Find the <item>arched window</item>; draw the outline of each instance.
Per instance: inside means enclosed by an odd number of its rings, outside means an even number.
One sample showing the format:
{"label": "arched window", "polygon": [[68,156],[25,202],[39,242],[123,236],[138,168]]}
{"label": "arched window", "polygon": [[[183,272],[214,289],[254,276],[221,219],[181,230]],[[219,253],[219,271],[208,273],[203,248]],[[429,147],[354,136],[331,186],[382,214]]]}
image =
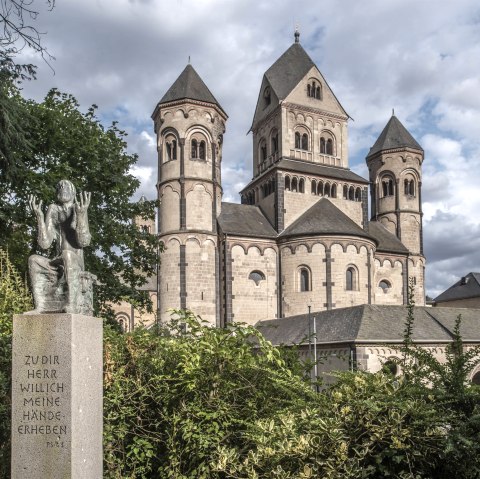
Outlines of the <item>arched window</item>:
{"label": "arched window", "polygon": [[307,96],[313,98],[320,100],[321,98],[321,86],[316,83],[317,82],[313,80],[312,82],[307,84]]}
{"label": "arched window", "polygon": [[349,200],[354,201],[354,197],[355,193],[354,188],[353,186],[350,186],[348,190],[348,198]]}
{"label": "arched window", "polygon": [[150,233],[150,226],[148,225],[141,225],[141,229],[142,233]]}
{"label": "arched window", "polygon": [[326,197],[330,197],[331,195],[331,187],[329,183],[326,183],[324,189],[324,196]]}
{"label": "arched window", "polygon": [[349,266],[346,271],[346,290],[348,291],[352,291],[357,290],[357,271],[355,267],[351,266]]}
{"label": "arched window", "polygon": [[361,200],[361,189],[359,188],[358,187],[355,191],[355,201],[360,202]]}
{"label": "arched window", "polygon": [[332,198],[336,198],[337,196],[337,185],[335,184],[333,184],[331,188],[331,196]]}
{"label": "arched window", "polygon": [[304,193],[305,191],[305,180],[302,178],[300,178],[299,183],[299,191],[300,193]]}
{"label": "arched window", "polygon": [[382,280],[379,282],[379,286],[383,291],[384,293],[388,293],[389,289],[391,288],[391,284],[386,280]]}
{"label": "arched window", "polygon": [[305,132],[302,136],[301,143],[301,149],[304,150],[308,150],[308,136]]}
{"label": "arched window", "polygon": [[348,199],[348,187],[349,186],[345,185],[343,187],[343,199]]}
{"label": "arched window", "polygon": [[329,155],[333,155],[333,143],[332,139],[329,138],[327,141],[326,146],[326,154]]}
{"label": "arched window", "polygon": [[297,192],[298,190],[298,181],[296,177],[295,176],[292,180],[291,185],[291,189],[293,192]]}
{"label": "arched window", "polygon": [[317,189],[317,193],[319,196],[323,196],[324,194],[324,185],[322,181],[320,181],[319,180]]}
{"label": "arched window", "polygon": [[278,133],[274,133],[271,137],[271,153],[274,154],[278,152]]}
{"label": "arched window", "polygon": [[317,193],[317,184],[316,180],[312,180],[311,183],[311,194],[316,195]]}
{"label": "arched window", "polygon": [[295,147],[296,149],[300,149],[301,147],[301,136],[299,132],[295,132]]}
{"label": "arched window", "polygon": [[326,154],[326,141],[324,137],[321,137],[320,140],[320,153],[322,154]]}
{"label": "arched window", "polygon": [[191,158],[195,159],[198,158],[198,143],[196,139],[192,139],[191,144]]}
{"label": "arched window", "polygon": [[169,134],[165,139],[165,157],[164,161],[169,161],[178,159],[177,158],[177,141],[175,137],[171,134]]}
{"label": "arched window", "polygon": [[388,359],[382,366],[382,372],[388,375],[394,376],[394,377],[398,375],[399,373],[399,368],[397,362],[393,359]]}
{"label": "arched window", "polygon": [[473,376],[471,382],[476,385],[480,385],[480,371],[477,371]]}
{"label": "arched window", "polygon": [[404,191],[405,195],[414,197],[415,195],[415,184],[413,179],[405,179],[404,182]]}
{"label": "arched window", "polygon": [[249,275],[248,279],[254,281],[257,287],[258,286],[260,282],[265,280],[266,278],[263,272],[258,270],[253,270]]}
{"label": "arched window", "polygon": [[286,176],[285,179],[285,190],[290,191],[291,189],[291,180],[289,176]]}
{"label": "arched window", "polygon": [[267,86],[264,91],[264,95],[263,93],[265,103],[265,107],[269,105],[270,105],[271,101],[271,92],[270,87]]}
{"label": "arched window", "polygon": [[382,180],[382,189],[383,197],[392,196],[394,195],[394,183],[392,178],[388,177],[384,177]]}
{"label": "arched window", "polygon": [[206,146],[205,141],[201,140],[199,144],[199,159],[205,160],[206,158]]}
{"label": "arched window", "polygon": [[302,292],[311,291],[311,285],[310,272],[308,268],[304,267],[303,267],[299,269],[299,290]]}

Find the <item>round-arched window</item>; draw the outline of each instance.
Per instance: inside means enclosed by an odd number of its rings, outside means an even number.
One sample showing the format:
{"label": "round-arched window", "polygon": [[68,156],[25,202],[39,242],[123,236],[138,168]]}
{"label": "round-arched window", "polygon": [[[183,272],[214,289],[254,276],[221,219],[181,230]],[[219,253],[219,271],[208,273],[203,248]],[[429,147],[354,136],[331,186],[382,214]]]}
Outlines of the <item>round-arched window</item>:
{"label": "round-arched window", "polygon": [[379,287],[384,291],[382,292],[387,293],[391,287],[391,284],[386,280],[381,280],[379,284]]}
{"label": "round-arched window", "polygon": [[480,385],[480,371],[477,371],[473,376],[471,382],[476,385]]}
{"label": "round-arched window", "polygon": [[256,286],[257,286],[261,283],[259,282],[266,279],[264,273],[258,270],[253,270],[249,275],[249,279],[255,282]]}
{"label": "round-arched window", "polygon": [[392,359],[388,359],[382,366],[382,372],[389,375],[393,376],[397,376],[399,372],[399,368],[397,362]]}

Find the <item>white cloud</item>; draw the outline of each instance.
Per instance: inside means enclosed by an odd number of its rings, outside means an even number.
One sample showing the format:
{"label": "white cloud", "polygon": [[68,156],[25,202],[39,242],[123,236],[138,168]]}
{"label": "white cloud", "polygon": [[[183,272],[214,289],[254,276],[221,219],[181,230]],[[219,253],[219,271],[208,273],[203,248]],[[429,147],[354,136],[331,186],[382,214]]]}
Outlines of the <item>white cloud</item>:
{"label": "white cloud", "polygon": [[[142,181],[141,191],[149,198],[155,197],[156,161],[155,140],[150,116],[157,102],[183,69],[188,57],[229,116],[222,160],[224,200],[239,201],[238,192],[251,178],[251,137],[245,135],[250,126],[262,75],[293,41],[294,22],[300,23],[301,42],[322,71],[344,107],[356,121],[350,123],[350,158],[353,169],[365,176],[364,157],[389,118],[392,109],[425,149],[424,176],[423,182],[426,244],[428,287],[436,290],[449,286],[453,278],[466,274],[476,255],[467,248],[465,261],[449,260],[446,255],[455,253],[441,238],[453,236],[449,221],[455,221],[455,234],[472,244],[480,221],[479,176],[480,126],[479,65],[480,52],[479,5],[475,0],[457,0],[453,2],[406,0],[370,0],[368,4],[354,0],[312,2],[305,0],[243,0],[239,3],[216,0],[117,0],[114,6],[106,0],[72,0],[58,3],[52,13],[41,12],[38,28],[47,32],[44,40],[57,59],[54,63],[55,75],[39,61],[39,79],[24,86],[26,95],[39,99],[53,86],[75,95],[84,109],[94,102],[107,120],[117,119],[128,132],[129,151],[139,152],[139,163],[134,172]],[[447,222],[442,214],[452,215]]]}

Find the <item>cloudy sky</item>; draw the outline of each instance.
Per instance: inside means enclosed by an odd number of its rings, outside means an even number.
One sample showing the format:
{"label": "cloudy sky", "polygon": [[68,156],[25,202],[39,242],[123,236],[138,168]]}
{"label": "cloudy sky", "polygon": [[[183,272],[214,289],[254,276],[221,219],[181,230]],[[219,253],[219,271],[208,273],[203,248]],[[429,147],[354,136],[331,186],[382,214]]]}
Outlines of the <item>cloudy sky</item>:
{"label": "cloudy sky", "polygon": [[346,110],[354,120],[350,122],[350,167],[366,178],[365,156],[391,115],[391,109],[424,148],[423,186],[425,251],[427,258],[427,294],[435,296],[463,275],[480,268],[480,5],[476,0],[169,0],[56,0],[54,11],[41,13],[37,20],[38,28],[45,32],[44,43],[56,60],[52,62],[54,72],[33,55],[30,60],[39,65],[38,79],[24,86],[24,95],[40,100],[52,86],[77,97],[84,109],[94,103],[98,105],[102,120],[107,124],[116,119],[129,133],[129,149],[141,156],[134,173],[143,181],[139,195],[155,198],[155,143],[150,116],[157,102],[187,64],[189,59],[229,116],[225,138],[222,171],[225,201],[239,201],[238,191],[251,179],[251,136],[246,135],[250,126],[263,73],[292,43],[295,24],[299,25],[302,44],[320,69]]}

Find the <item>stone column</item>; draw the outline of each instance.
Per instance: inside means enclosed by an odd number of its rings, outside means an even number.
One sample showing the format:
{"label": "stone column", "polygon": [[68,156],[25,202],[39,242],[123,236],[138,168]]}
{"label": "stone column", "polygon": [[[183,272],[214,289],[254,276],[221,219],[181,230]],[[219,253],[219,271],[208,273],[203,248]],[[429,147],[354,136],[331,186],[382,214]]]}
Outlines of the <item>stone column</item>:
{"label": "stone column", "polygon": [[13,323],[12,402],[12,479],[102,479],[103,452],[102,447],[103,417],[103,372],[102,319],[76,314],[53,314],[15,315]]}

